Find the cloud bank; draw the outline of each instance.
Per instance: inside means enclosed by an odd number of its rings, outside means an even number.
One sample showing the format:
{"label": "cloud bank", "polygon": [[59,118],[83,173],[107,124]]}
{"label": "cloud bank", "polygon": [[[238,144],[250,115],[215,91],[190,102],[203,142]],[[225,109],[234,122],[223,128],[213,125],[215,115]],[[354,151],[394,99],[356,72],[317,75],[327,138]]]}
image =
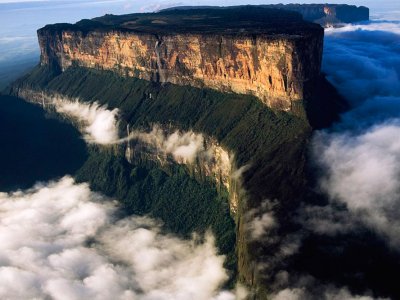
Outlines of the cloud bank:
{"label": "cloud bank", "polygon": [[369,128],[366,132],[358,135],[344,134],[318,134],[314,141],[316,149],[320,154],[317,159],[324,170],[324,175],[321,179],[321,187],[330,197],[334,201],[339,201],[346,204],[347,209],[356,215],[351,218],[359,217],[367,224],[388,238],[395,248],[400,246],[400,163],[400,138],[400,119]]}
{"label": "cloud bank", "polygon": [[119,141],[118,124],[118,109],[110,110],[103,106],[101,106],[96,102],[88,104],[89,103],[82,102],[78,99],[71,99],[58,95],[53,95],[49,96],[43,96],[43,106],[49,105],[55,108],[56,112],[68,117],[73,121],[75,121],[79,129],[83,132],[85,140],[89,143],[95,143],[104,145],[117,143]]}
{"label": "cloud bank", "polygon": [[207,233],[204,241],[194,238],[190,240],[182,240],[162,232],[160,225],[155,221],[146,217],[131,217],[119,220],[115,219],[116,205],[99,194],[91,192],[87,184],[76,184],[71,177],[65,177],[58,181],[39,185],[27,191],[18,191],[10,194],[0,193],[0,279],[2,283],[0,287],[0,298],[5,299],[47,298],[56,299],[192,299],[206,300],[213,299],[224,300],[237,299],[233,292],[218,290],[227,278],[223,265],[224,257],[217,254],[213,237]]}
{"label": "cloud bank", "polygon": [[[279,207],[274,208],[274,201],[267,201],[251,213],[248,223],[248,228],[255,242],[262,242],[262,252],[256,254],[259,261],[255,272],[264,276],[272,293],[271,298],[275,300],[320,299],[332,300],[341,299],[387,299],[378,297],[390,295],[394,300],[398,298],[397,284],[390,278],[398,278],[397,262],[400,255],[400,163],[400,22],[373,21],[368,23],[327,30],[324,46],[323,70],[333,84],[349,101],[352,108],[341,116],[341,121],[329,128],[315,133],[311,145],[312,157],[317,167],[318,178],[316,188],[324,197],[312,199],[294,211],[279,215]],[[284,229],[290,219],[294,220],[295,229]],[[385,261],[380,257],[388,257]]]}
{"label": "cloud bank", "polygon": [[277,293],[272,295],[272,300],[305,300],[303,299],[318,300],[322,299],[325,300],[370,300],[387,300],[387,298],[374,298],[371,296],[363,296],[357,295],[355,296],[346,288],[339,289],[334,287],[333,285],[319,285],[317,289],[310,288],[310,285],[315,287],[315,282],[314,278],[310,277],[304,277],[299,280],[299,287],[295,288],[290,288],[282,290]]}
{"label": "cloud bank", "polygon": [[331,213],[342,214],[339,224],[332,224],[331,228],[325,225],[325,230],[336,228],[342,230],[351,229],[352,225],[347,221],[344,227],[343,219],[354,220],[353,225],[362,222],[386,237],[391,244],[396,247],[400,246],[399,229],[400,185],[400,142],[398,138],[400,133],[400,22],[377,21],[359,25],[349,25],[343,28],[330,30],[327,34],[324,69],[335,86],[348,98],[353,106],[352,110],[343,115],[342,122],[336,125],[330,130],[316,134],[313,140],[315,157],[323,172],[320,182],[320,188],[328,194],[332,202],[344,203],[350,216],[345,217],[346,212],[331,208]]}

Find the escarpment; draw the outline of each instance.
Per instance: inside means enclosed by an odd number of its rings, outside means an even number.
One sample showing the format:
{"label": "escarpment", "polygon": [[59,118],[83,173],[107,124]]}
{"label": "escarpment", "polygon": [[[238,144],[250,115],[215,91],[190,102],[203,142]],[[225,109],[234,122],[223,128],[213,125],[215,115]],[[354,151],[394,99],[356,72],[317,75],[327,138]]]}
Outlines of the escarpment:
{"label": "escarpment", "polygon": [[[303,21],[298,14],[276,10],[257,8],[258,13],[252,9],[242,12],[239,20],[231,19],[236,17],[236,11],[228,15],[225,10],[209,12],[205,10],[191,10],[184,13],[179,11],[153,14],[135,14],[119,18],[104,17],[71,25],[49,25],[38,31],[41,54],[41,65],[53,65],[63,71],[74,65],[103,70],[110,70],[124,76],[129,76],[156,82],[212,88],[218,91],[254,95],[271,108],[289,111],[294,111],[307,96],[320,75],[323,41],[323,30],[320,26]],[[281,18],[269,20],[272,13],[278,14]]]}
{"label": "escarpment", "polygon": [[[188,200],[176,214],[180,201],[185,201],[185,197],[179,197],[180,189],[171,190],[164,187],[165,178],[148,166],[143,167],[137,162],[157,160],[164,165],[164,154],[154,150],[142,151],[142,145],[131,142],[117,147],[118,156],[96,151],[83,168],[79,178],[90,183],[96,189],[122,200],[131,213],[153,213],[157,217],[167,219],[166,223],[172,231],[179,231],[184,224],[185,234],[213,223],[219,248],[227,257],[227,265],[232,273],[231,285],[236,279],[250,290],[249,299],[265,299],[271,291],[269,287],[280,267],[273,260],[282,242],[280,236],[285,237],[294,228],[292,218],[288,217],[305,198],[308,178],[306,173],[307,146],[313,128],[324,126],[336,118],[342,103],[335,90],[320,74],[323,38],[323,29],[318,25],[305,22],[298,13],[251,7],[235,9],[207,9],[118,16],[108,15],[92,20],[84,20],[74,25],[66,24],[49,25],[38,31],[42,54],[41,65],[13,85],[9,93],[46,106],[43,100],[57,94],[89,103],[97,102],[111,109],[118,108],[124,131],[149,130],[156,123],[162,127],[196,132],[208,137],[214,161],[201,156],[186,169],[196,179],[216,177],[212,183],[231,195],[213,200],[206,194],[209,202]],[[273,213],[281,227],[277,238],[270,241],[253,239],[250,231],[252,218],[267,198],[278,203]],[[238,174],[230,168],[216,167],[227,158],[229,152],[229,163],[241,169],[239,187]],[[137,191],[150,193],[162,185],[155,197],[138,197]],[[175,173],[178,182],[184,179],[179,165]],[[166,199],[162,210],[157,206],[158,198]],[[146,173],[146,181],[137,181],[142,172]],[[167,164],[167,168],[177,168],[172,164]],[[171,201],[170,193],[178,198]],[[199,187],[194,180],[192,186]]]}

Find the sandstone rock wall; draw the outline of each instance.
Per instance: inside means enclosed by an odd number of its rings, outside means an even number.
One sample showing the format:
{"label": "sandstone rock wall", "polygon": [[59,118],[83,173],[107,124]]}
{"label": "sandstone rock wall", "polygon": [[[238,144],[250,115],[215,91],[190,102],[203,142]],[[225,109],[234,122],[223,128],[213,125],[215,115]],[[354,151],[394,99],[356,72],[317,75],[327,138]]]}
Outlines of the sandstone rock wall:
{"label": "sandstone rock wall", "polygon": [[269,107],[290,111],[294,106],[295,102],[303,99],[307,93],[304,88],[306,84],[318,77],[320,73],[323,43],[323,29],[300,35],[237,35],[181,34],[157,36],[158,35],[121,31],[95,31],[84,33],[80,31],[66,30],[59,32],[43,29],[38,32],[41,51],[41,64],[51,64],[64,70],[75,64],[86,67],[114,71],[123,76],[132,76],[147,80],[200,87],[206,87],[222,91],[253,95],[259,98]]}

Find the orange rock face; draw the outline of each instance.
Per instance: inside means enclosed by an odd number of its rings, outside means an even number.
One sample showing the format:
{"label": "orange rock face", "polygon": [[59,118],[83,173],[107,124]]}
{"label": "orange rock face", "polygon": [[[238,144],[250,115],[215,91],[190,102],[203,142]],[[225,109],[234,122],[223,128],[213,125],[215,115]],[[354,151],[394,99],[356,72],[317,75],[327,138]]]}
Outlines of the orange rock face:
{"label": "orange rock face", "polygon": [[220,91],[254,95],[271,108],[290,111],[296,101],[303,100],[306,96],[306,84],[319,76],[321,64],[323,36],[323,30],[320,34],[298,35],[257,35],[251,36],[184,34],[158,36],[150,34],[116,31],[83,33],[79,31],[70,31],[66,30],[58,34],[40,31],[41,64],[57,64],[62,71],[75,64],[80,66],[114,71],[121,75],[136,77],[147,80],[215,89]]}

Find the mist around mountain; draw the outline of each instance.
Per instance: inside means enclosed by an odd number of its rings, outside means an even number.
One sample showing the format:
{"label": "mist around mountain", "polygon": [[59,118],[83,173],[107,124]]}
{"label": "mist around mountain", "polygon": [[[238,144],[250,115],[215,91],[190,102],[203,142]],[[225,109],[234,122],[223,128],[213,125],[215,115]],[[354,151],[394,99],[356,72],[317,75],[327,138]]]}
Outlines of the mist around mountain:
{"label": "mist around mountain", "polygon": [[[348,299],[347,291],[333,292],[330,285],[316,284],[316,278],[320,277],[323,282],[334,277],[336,282],[347,283],[349,290],[366,290],[367,299],[398,298],[397,284],[393,278],[397,276],[399,251],[397,208],[399,204],[400,176],[399,163],[400,154],[399,141],[400,68],[399,43],[400,25],[399,21],[380,20],[359,24],[349,25],[342,28],[326,30],[323,69],[332,83],[349,102],[352,108],[341,116],[341,120],[329,128],[314,133],[311,150],[319,174],[316,189],[327,196],[327,203],[304,205],[298,212],[299,222],[313,234],[300,234],[304,239],[299,245],[299,256],[306,248],[310,258],[302,262],[303,267],[311,269],[312,277],[295,277],[292,287],[278,292],[284,299],[310,299],[316,294],[324,292],[326,299]],[[378,264],[366,263],[370,259]],[[356,237],[365,237],[364,241]],[[324,253],[324,258],[317,253]],[[310,295],[306,289],[313,291]],[[292,276],[289,272],[287,279]]]}
{"label": "mist around mountain", "polygon": [[[287,254],[300,264],[273,273],[272,299],[361,299],[396,299],[399,295],[397,284],[400,257],[399,238],[400,145],[398,137],[400,133],[399,103],[400,99],[400,22],[381,18],[377,20],[326,31],[323,68],[329,80],[348,101],[351,107],[332,127],[314,132],[310,150],[318,177],[314,188],[326,197],[326,203],[304,204],[297,212],[297,222],[302,226],[272,258],[278,260]],[[68,175],[75,171],[60,166],[66,173],[60,172],[31,187],[34,179],[22,190],[10,193],[0,192],[0,248],[6,255],[0,259],[1,297],[12,299],[47,296],[57,299],[119,298],[126,299],[243,299],[247,293],[243,287],[224,287],[230,275],[224,266],[225,257],[216,250],[214,237],[208,233],[202,238],[197,236],[185,239],[165,231],[160,221],[149,217],[125,216],[116,202],[91,190],[86,183],[77,183]],[[267,198],[255,218],[251,227],[255,238],[264,240],[273,239],[272,229],[280,225],[271,209],[276,204]],[[153,188],[152,184],[162,182],[165,203],[177,195],[172,193],[170,175],[147,167],[134,170],[143,176],[135,192]],[[4,73],[3,82],[8,82],[36,63],[35,46],[33,42],[25,60],[18,72],[12,68],[12,57],[5,60],[11,69],[0,68]],[[56,135],[48,143],[47,150],[54,153],[53,147],[63,147],[53,162],[39,157],[36,163],[45,160],[53,166],[56,160],[68,165],[68,146],[61,143]],[[95,116],[77,145],[83,148],[83,138],[102,131],[103,126],[95,127],[96,120],[103,124],[101,110],[87,108],[86,116]],[[7,132],[0,130],[2,140],[15,133],[14,139],[27,139],[16,128],[25,133],[24,126],[34,126],[26,119],[26,124],[21,124],[16,115],[7,122],[12,125]],[[37,164],[29,165],[31,158],[30,153],[41,152],[24,143],[18,150],[25,154],[26,164],[21,165],[21,172],[25,168],[38,169]],[[194,191],[212,197],[216,196],[192,182],[187,182],[187,196]],[[3,158],[21,156],[10,144],[3,157],[2,176],[7,176]],[[67,125],[51,119],[42,124],[62,127]],[[78,136],[72,127],[60,129],[65,137],[65,131]],[[17,41],[6,51],[11,53],[21,45]],[[51,136],[48,132],[34,132],[30,135]],[[7,105],[10,100],[1,98],[0,105]],[[19,110],[20,117],[29,109],[25,107]],[[82,108],[63,108],[83,112]],[[184,149],[193,145],[190,138]],[[46,118],[43,114],[36,112],[41,120]],[[177,171],[177,181],[184,181]],[[272,267],[260,264],[260,268]]]}

